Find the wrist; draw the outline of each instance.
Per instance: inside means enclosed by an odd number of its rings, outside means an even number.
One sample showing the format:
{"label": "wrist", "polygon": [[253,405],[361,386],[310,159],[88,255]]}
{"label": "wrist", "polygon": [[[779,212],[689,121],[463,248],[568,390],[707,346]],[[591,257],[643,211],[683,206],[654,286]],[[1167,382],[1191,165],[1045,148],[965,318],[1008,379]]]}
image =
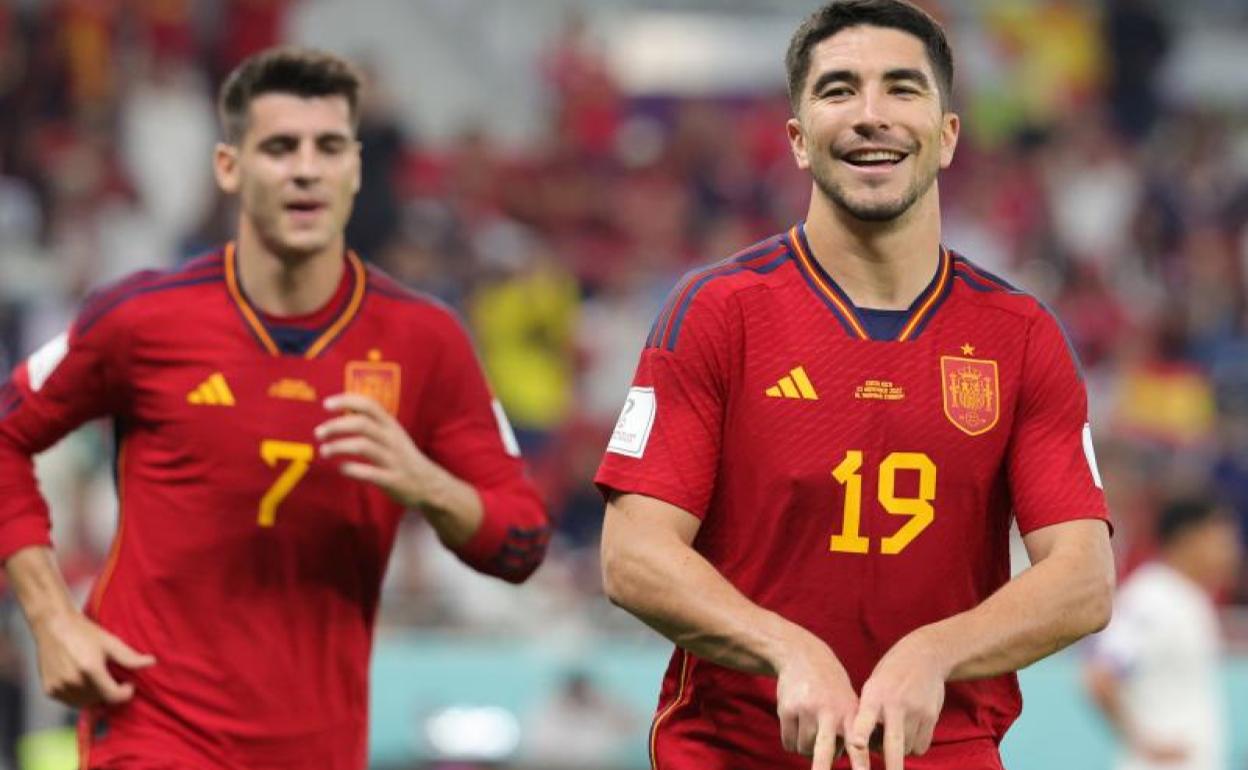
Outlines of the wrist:
{"label": "wrist", "polygon": [[827,650],[827,645],[812,633],[806,629],[773,613],[768,612],[759,627],[762,638],[761,656],[768,666],[773,676],[780,676],[783,669],[788,665],[807,660],[818,650]]}
{"label": "wrist", "polygon": [[951,637],[949,629],[939,624],[933,624],[915,629],[905,638],[912,646],[926,656],[942,680],[948,681],[959,662],[956,653],[958,646]]}

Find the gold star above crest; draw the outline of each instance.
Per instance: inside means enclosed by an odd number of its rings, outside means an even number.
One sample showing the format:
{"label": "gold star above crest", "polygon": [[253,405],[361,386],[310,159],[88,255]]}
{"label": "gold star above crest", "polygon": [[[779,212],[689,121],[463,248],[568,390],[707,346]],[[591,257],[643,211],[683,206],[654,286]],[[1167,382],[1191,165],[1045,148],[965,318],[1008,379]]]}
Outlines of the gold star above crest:
{"label": "gold star above crest", "polygon": [[968,356],[973,356],[975,352],[975,348],[967,342],[961,347],[961,351],[963,355]]}

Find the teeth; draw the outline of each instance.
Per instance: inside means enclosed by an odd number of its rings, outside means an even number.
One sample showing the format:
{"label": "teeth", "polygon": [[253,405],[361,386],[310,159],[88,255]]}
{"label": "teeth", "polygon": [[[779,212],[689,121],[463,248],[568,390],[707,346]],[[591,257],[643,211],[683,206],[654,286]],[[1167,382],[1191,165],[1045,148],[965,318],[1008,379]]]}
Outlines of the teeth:
{"label": "teeth", "polygon": [[896,162],[902,160],[903,154],[893,151],[873,150],[871,151],[858,151],[852,153],[848,156],[850,160],[861,162],[879,162],[883,161],[892,162]]}

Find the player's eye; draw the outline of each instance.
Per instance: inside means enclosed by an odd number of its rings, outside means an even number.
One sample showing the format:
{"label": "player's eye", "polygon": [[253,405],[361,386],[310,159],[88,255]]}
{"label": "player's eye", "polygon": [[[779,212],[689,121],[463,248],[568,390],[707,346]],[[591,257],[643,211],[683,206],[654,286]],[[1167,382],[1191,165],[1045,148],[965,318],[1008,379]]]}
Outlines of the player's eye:
{"label": "player's eye", "polygon": [[340,137],[333,137],[320,140],[318,145],[322,152],[329,154],[338,154],[342,152],[346,149],[347,144],[346,140]]}
{"label": "player's eye", "polygon": [[282,137],[277,137],[265,141],[260,144],[259,148],[262,153],[272,156],[279,156],[295,150],[296,144],[293,140]]}

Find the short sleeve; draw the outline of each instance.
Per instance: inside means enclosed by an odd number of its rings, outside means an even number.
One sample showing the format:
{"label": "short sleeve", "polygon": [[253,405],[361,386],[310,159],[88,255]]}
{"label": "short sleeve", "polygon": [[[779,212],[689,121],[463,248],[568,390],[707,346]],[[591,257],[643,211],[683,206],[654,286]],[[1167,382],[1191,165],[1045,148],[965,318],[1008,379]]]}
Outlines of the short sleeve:
{"label": "short sleeve", "polygon": [[1014,511],[1021,533],[1069,520],[1095,518],[1110,523],[1092,443],[1085,388],[1074,354],[1055,318],[1047,312],[1041,312],[1031,326],[1028,334],[1017,415],[1008,452],[1008,473]]}
{"label": "short sleeve", "polygon": [[715,484],[722,439],[724,408],[729,390],[732,342],[729,303],[726,298],[705,290],[696,294],[682,314],[678,302],[673,312],[660,317],[656,325],[667,325],[648,340],[595,480],[603,494],[636,493],[660,499],[703,519]]}

